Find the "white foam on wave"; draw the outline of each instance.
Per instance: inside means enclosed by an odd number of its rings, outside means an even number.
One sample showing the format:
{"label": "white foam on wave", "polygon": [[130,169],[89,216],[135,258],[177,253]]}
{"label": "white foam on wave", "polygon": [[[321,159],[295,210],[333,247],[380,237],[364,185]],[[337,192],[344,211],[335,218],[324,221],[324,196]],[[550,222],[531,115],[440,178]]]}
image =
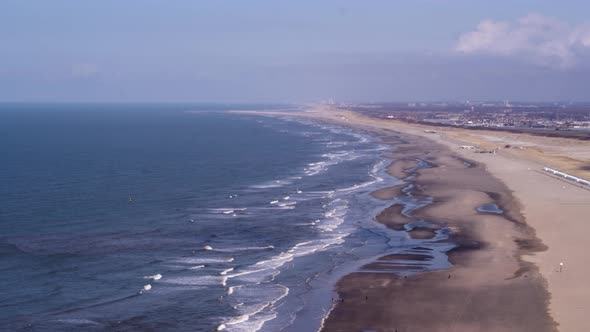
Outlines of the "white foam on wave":
{"label": "white foam on wave", "polygon": [[235,289],[237,289],[241,287],[242,286],[238,285],[236,286],[232,286],[228,287],[227,292],[228,295],[232,295],[233,294]]}
{"label": "white foam on wave", "polygon": [[322,157],[325,157],[331,159],[342,158],[347,156],[351,154],[351,152],[347,151],[337,151],[339,152],[335,152],[322,154]]}
{"label": "white foam on wave", "polygon": [[381,177],[376,174],[380,171],[379,170],[383,168],[385,161],[386,160],[381,160],[373,166],[371,170],[368,174],[371,176],[372,180],[359,184],[350,187],[338,189],[337,191],[345,193],[355,191],[359,189],[367,187],[385,180]]}
{"label": "white foam on wave", "polygon": [[227,276],[218,276],[207,275],[203,276],[183,276],[167,278],[163,282],[163,283],[175,285],[190,286],[221,286],[225,287],[227,280]]}
{"label": "white foam on wave", "polygon": [[231,214],[237,212],[243,212],[247,210],[247,208],[242,208],[228,207],[226,208],[211,208],[207,209],[210,213],[217,214]]}
{"label": "white foam on wave", "polygon": [[[257,269],[247,268],[246,269],[242,269],[230,275],[228,275],[228,278],[234,278],[239,277],[240,280],[249,281],[256,283],[263,281],[264,277],[268,276],[270,274],[269,273],[268,269],[261,268]],[[251,276],[253,277],[248,277]]]}
{"label": "white foam on wave", "polygon": [[344,218],[347,212],[348,208],[348,201],[343,199],[338,198],[325,205],[322,207],[329,210],[324,213],[324,220],[316,220],[317,228],[325,232],[331,232],[335,230],[344,222]]}
{"label": "white foam on wave", "polygon": [[308,164],[308,167],[304,168],[305,174],[308,176],[313,176],[318,174],[326,170],[328,166],[328,162],[315,162],[317,163],[312,163]]}
{"label": "white foam on wave", "polygon": [[326,142],[326,147],[331,148],[338,148],[346,146],[349,143],[342,141],[335,141],[337,142],[332,141],[327,143]]}
{"label": "white foam on wave", "polygon": [[162,275],[158,273],[158,274],[153,275],[149,276],[145,276],[144,278],[146,279],[159,280],[162,278]]}
{"label": "white foam on wave", "polygon": [[233,257],[186,257],[184,258],[180,258],[175,260],[176,263],[194,265],[210,264],[221,263],[226,263],[235,261]]}
{"label": "white foam on wave", "polygon": [[228,275],[229,278],[236,278],[245,281],[258,283],[264,281],[270,281],[277,275],[280,273],[279,268],[296,258],[316,252],[325,249],[334,244],[341,243],[342,237],[346,234],[340,234],[332,238],[327,238],[302,242],[297,244],[290,249],[267,259],[256,262],[254,265],[241,269],[235,273]]}
{"label": "white foam on wave", "polygon": [[335,191],[307,191],[305,194],[305,198],[309,199],[326,198],[330,198],[334,195]]}
{"label": "white foam on wave", "polygon": [[352,151],[337,151],[339,152],[327,153],[321,156],[328,159],[316,162],[309,163],[304,170],[307,176],[313,176],[321,173],[325,171],[330,167],[344,161],[351,161],[356,159],[360,157],[361,155],[357,153],[353,153]]}
{"label": "white foam on wave", "polygon": [[329,232],[333,231],[339,227],[342,223],[343,222],[341,219],[337,218],[332,218],[324,221],[319,224],[316,224],[316,227],[324,232]]}
{"label": "white foam on wave", "polygon": [[293,209],[296,207],[292,204],[281,203],[279,204],[278,205],[278,209],[289,210]]}
{"label": "white foam on wave", "polygon": [[330,316],[331,313],[334,309],[336,304],[337,303],[333,301],[332,304],[328,310],[324,312],[324,316],[323,316],[321,321],[320,322],[320,326],[318,330],[319,331],[325,330],[324,329],[326,319]]}
{"label": "white foam on wave", "polygon": [[[296,258],[316,252],[342,242],[342,238],[347,234],[339,234],[335,237],[300,242],[288,250],[264,260],[258,262],[253,265],[236,270],[228,269],[223,271],[225,279],[218,277],[198,277],[172,281],[193,286],[220,285],[226,287],[229,280],[239,280],[242,285],[227,287],[227,293],[237,305],[233,306],[238,309],[243,319],[233,320],[224,320],[223,324],[228,331],[256,331],[266,322],[276,317],[273,305],[288,294],[289,289],[285,286],[270,283],[280,272],[282,266]],[[260,298],[264,293],[268,300]],[[249,316],[247,321],[243,315]]]}
{"label": "white foam on wave", "polygon": [[220,271],[220,275],[227,275],[227,273],[233,271],[234,269],[234,267],[233,267],[226,269],[221,272]]}
{"label": "white foam on wave", "polygon": [[66,319],[61,319],[57,320],[58,322],[70,324],[79,325],[101,325],[101,324],[95,321],[89,319],[81,318],[68,318]]}
{"label": "white foam on wave", "polygon": [[288,180],[275,180],[273,181],[268,181],[260,184],[252,185],[248,188],[255,189],[264,189],[279,188],[292,183],[292,181]]}
{"label": "white foam on wave", "polygon": [[222,322],[219,326],[224,325],[224,331],[240,332],[245,331],[257,331],[268,321],[276,318],[275,304],[289,294],[289,288],[281,285],[275,285],[269,284],[262,288],[258,285],[234,287],[231,296],[227,298],[233,304],[232,307],[239,313],[236,316],[224,318]]}
{"label": "white foam on wave", "polygon": [[224,252],[229,253],[245,251],[266,250],[270,250],[276,248],[272,245],[267,245],[269,246],[260,246],[240,247],[220,248],[213,249],[213,251],[218,252]]}

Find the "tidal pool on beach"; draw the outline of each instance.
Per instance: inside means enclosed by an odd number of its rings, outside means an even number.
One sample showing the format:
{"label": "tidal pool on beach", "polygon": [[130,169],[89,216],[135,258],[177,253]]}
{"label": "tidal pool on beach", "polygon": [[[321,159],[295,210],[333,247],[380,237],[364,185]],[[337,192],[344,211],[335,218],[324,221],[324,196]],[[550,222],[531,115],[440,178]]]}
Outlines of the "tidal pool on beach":
{"label": "tidal pool on beach", "polygon": [[496,204],[485,204],[477,208],[477,212],[484,213],[489,213],[502,214],[504,211],[499,208]]}

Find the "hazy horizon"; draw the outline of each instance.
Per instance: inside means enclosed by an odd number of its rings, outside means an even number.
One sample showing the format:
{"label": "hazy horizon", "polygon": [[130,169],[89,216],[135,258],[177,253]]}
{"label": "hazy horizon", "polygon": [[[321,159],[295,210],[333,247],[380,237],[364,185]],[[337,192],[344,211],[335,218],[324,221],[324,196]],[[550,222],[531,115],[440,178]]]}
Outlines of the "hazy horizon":
{"label": "hazy horizon", "polygon": [[9,0],[0,5],[0,35],[4,44],[0,51],[0,102],[66,102],[253,103],[303,103],[331,98],[345,102],[503,100],[520,100],[534,102],[570,101],[583,102],[588,100],[585,89],[590,77],[590,20],[582,14],[590,9],[590,3],[577,0],[563,4],[547,0],[499,1],[492,6],[482,1],[426,0],[394,3],[382,1],[361,4],[353,1],[278,3],[270,1],[253,1],[231,4],[215,1],[144,1],[85,3],[69,0],[41,3]]}

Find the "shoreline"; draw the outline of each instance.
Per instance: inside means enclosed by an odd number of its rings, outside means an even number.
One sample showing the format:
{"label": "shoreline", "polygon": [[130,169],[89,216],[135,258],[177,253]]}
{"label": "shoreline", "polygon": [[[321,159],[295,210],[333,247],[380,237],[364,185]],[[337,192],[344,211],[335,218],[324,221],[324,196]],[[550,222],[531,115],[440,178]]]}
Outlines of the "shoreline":
{"label": "shoreline", "polygon": [[[377,262],[364,266],[369,270],[382,270],[390,273],[374,273],[361,270],[346,276],[337,283],[336,290],[345,301],[337,304],[326,321],[323,331],[371,330],[390,331],[556,331],[555,324],[547,311],[548,297],[544,282],[537,269],[520,259],[525,253],[541,251],[543,247],[518,214],[517,206],[510,206],[505,202],[511,200],[509,189],[487,173],[481,164],[461,158],[444,146],[419,137],[401,133],[401,138],[408,143],[391,154],[394,159],[389,173],[397,178],[404,176],[406,184],[414,185],[406,195],[432,198],[433,202],[400,217],[403,206],[396,202],[376,216],[376,220],[395,230],[405,230],[411,238],[432,238],[437,230],[450,231],[449,238],[440,242],[449,242],[457,246],[446,253],[452,267],[446,269],[406,272],[414,268],[417,261],[434,259],[427,253],[405,257],[382,257]],[[498,215],[477,212],[477,208],[487,204],[500,205],[505,213]],[[421,235],[411,234],[417,229],[408,230],[408,225],[421,220],[429,222],[420,229]],[[421,163],[428,163],[427,167],[417,167]],[[388,209],[394,210],[383,216]]]}
{"label": "shoreline", "polygon": [[[369,301],[362,301],[355,307],[353,301],[338,303],[326,321],[325,332],[372,328],[381,331],[422,331],[500,331],[504,330],[543,331],[576,331],[590,329],[584,315],[590,304],[585,264],[568,264],[584,261],[584,235],[590,229],[580,217],[590,212],[590,201],[588,191],[538,172],[544,166],[559,168],[565,160],[586,161],[580,151],[590,154],[590,145],[577,143],[566,151],[575,157],[559,155],[554,147],[566,143],[523,135],[517,138],[532,146],[528,151],[500,151],[496,154],[479,154],[459,149],[460,145],[497,146],[505,137],[494,137],[487,133],[472,133],[465,130],[435,128],[437,132],[426,126],[374,119],[344,110],[317,108],[304,112],[289,113],[290,116],[301,116],[389,135],[398,139],[412,137],[447,151],[447,156],[427,156],[437,166],[420,171],[412,181],[417,182],[418,193],[435,197],[435,204],[415,212],[416,216],[457,223],[451,228],[458,233],[452,239],[463,248],[450,251],[449,258],[454,265],[446,270],[426,272],[403,278],[390,274],[371,274],[356,272],[340,279],[336,289],[349,298],[362,295],[361,290],[372,291]],[[415,149],[408,141],[398,145],[392,157],[415,157]],[[504,213],[489,213],[473,211],[479,203],[494,204]],[[454,183],[471,183],[469,188],[455,188],[461,193],[453,198],[448,188]],[[399,189],[385,188],[381,199],[387,199]],[[461,167],[458,181],[453,181],[453,167]],[[568,221],[568,227],[556,227],[553,220]],[[532,318],[525,326],[514,325],[526,317]],[[469,305],[458,305],[466,299],[477,300]],[[565,261],[566,269],[560,272],[557,264]],[[482,295],[482,290],[495,288],[494,292]],[[483,221],[474,223],[467,220],[475,217]],[[469,178],[480,172],[479,181]],[[495,262],[496,268],[489,270],[490,262]],[[429,293],[438,295],[432,298],[424,297]],[[488,184],[481,184],[481,178],[487,179]],[[449,282],[440,281],[446,275]],[[397,315],[395,319],[383,317]],[[421,308],[422,315],[415,315]],[[446,285],[437,288],[433,284]]]}
{"label": "shoreline", "polygon": [[[495,136],[491,133],[462,130],[409,125],[394,121],[379,121],[346,111],[329,111],[338,114],[329,116],[345,123],[353,122],[373,128],[388,128],[425,138],[445,146],[462,158],[469,159],[484,165],[486,171],[506,185],[515,200],[503,203],[510,205],[517,202],[512,210],[517,211],[541,240],[548,249],[538,252],[524,252],[521,259],[528,264],[537,267],[544,281],[550,296],[548,305],[549,313],[556,322],[559,331],[581,331],[590,330],[590,323],[584,315],[590,308],[590,282],[586,279],[590,270],[585,264],[586,234],[590,231],[590,227],[583,218],[590,213],[590,195],[588,189],[560,179],[553,178],[542,172],[543,167],[552,167],[585,178],[590,178],[590,172],[580,165],[590,165],[590,144],[586,142],[540,137],[532,137],[525,134]],[[494,154],[483,154],[461,149],[460,145],[478,145],[488,148],[513,142],[527,145],[527,149],[500,149]],[[522,243],[526,250],[527,243]]]}

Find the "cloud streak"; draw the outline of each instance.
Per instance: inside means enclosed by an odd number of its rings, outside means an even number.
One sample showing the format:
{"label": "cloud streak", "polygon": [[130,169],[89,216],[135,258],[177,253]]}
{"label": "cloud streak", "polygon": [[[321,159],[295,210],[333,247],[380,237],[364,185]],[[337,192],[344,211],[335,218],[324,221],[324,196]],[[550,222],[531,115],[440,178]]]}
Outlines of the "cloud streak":
{"label": "cloud streak", "polygon": [[586,24],[572,26],[560,20],[537,14],[530,14],[512,22],[487,19],[479,23],[474,31],[463,33],[460,37],[455,47],[455,51],[464,54],[474,54],[507,57],[515,57],[531,61],[537,64],[555,67],[568,68],[578,64],[580,59],[588,54],[590,50],[590,25]]}
{"label": "cloud streak", "polygon": [[97,65],[89,63],[78,63],[71,66],[71,76],[75,78],[90,78],[95,76],[99,73],[99,69]]}

